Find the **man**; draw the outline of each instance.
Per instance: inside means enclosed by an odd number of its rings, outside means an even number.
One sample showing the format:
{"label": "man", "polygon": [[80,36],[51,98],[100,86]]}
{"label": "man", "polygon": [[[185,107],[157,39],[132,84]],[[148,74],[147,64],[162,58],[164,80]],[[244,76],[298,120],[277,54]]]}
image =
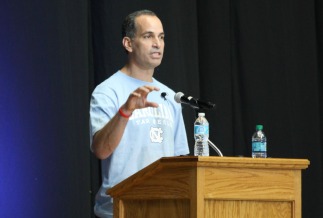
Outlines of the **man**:
{"label": "man", "polygon": [[162,157],[185,155],[189,153],[187,139],[181,109],[181,105],[175,102],[172,97],[167,98],[166,94],[174,96],[174,91],[153,78],[154,70],[161,63],[164,50],[164,33],[162,24],[158,17],[152,12],[147,10],[143,10],[132,13],[125,18],[122,28],[122,44],[128,55],[128,60],[125,66],[95,88],[92,95],[90,106],[91,149],[97,157],[101,159],[103,184],[96,196],[96,203],[94,209],[97,216],[102,217],[113,217],[113,211],[112,198],[106,194],[107,190],[128,177]]}

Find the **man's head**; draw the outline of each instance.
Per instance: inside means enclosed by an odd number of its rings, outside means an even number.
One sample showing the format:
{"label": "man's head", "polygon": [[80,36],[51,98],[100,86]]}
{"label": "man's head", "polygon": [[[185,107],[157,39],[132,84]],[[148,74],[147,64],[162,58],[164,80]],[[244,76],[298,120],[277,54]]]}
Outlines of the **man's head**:
{"label": "man's head", "polygon": [[144,69],[151,69],[157,67],[161,62],[163,56],[164,46],[164,32],[163,27],[161,22],[154,12],[147,10],[140,10],[142,11],[137,11],[131,14],[126,17],[122,26],[123,45],[127,52],[129,57],[130,64],[134,64],[138,67]]}
{"label": "man's head", "polygon": [[136,24],[135,22],[137,17],[141,16],[142,15],[157,16],[155,13],[149,10],[139,10],[141,11],[136,11],[128,15],[124,20],[122,26],[122,38],[127,37],[132,38],[135,36],[136,30]]}

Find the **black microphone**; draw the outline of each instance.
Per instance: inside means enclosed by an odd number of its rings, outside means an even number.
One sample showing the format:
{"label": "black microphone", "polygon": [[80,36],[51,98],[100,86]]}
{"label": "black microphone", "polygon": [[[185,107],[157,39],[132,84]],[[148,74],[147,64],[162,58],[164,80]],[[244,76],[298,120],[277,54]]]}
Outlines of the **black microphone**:
{"label": "black microphone", "polygon": [[199,109],[210,109],[215,108],[216,105],[214,103],[210,102],[203,101],[192,97],[193,96],[186,96],[181,92],[179,92],[175,94],[174,98],[177,103],[182,103],[187,104],[194,108]]}

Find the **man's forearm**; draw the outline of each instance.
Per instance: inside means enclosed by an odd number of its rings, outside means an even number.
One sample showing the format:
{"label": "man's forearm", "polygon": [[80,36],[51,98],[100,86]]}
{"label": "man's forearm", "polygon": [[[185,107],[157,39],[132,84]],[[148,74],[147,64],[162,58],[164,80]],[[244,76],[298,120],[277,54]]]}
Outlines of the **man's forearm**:
{"label": "man's forearm", "polygon": [[128,122],[128,118],[122,117],[118,112],[105,126],[94,135],[93,140],[91,147],[93,152],[96,156],[97,158],[102,159],[109,157],[119,144],[124,132],[126,126]]}

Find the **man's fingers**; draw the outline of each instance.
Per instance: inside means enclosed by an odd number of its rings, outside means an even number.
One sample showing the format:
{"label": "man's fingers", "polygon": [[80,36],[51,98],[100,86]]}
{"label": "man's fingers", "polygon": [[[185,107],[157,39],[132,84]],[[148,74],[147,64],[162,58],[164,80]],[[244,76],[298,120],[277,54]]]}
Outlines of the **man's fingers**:
{"label": "man's fingers", "polygon": [[154,91],[158,91],[160,90],[158,87],[146,85],[138,88],[130,94],[130,95],[125,105],[125,110],[132,111],[136,109],[147,107],[158,107],[160,106],[156,103],[147,101],[147,97],[150,92]]}
{"label": "man's fingers", "polygon": [[141,94],[137,92],[132,92],[131,95],[135,97],[141,97]]}
{"label": "man's fingers", "polygon": [[148,94],[150,92],[155,91],[159,91],[159,88],[158,87],[146,85],[146,86],[139,87],[137,90],[137,91],[147,93]]}
{"label": "man's fingers", "polygon": [[132,93],[130,93],[134,96],[139,97],[146,97],[150,92],[155,91],[159,91],[159,88],[154,86],[149,86],[148,85],[140,87],[137,89]]}

